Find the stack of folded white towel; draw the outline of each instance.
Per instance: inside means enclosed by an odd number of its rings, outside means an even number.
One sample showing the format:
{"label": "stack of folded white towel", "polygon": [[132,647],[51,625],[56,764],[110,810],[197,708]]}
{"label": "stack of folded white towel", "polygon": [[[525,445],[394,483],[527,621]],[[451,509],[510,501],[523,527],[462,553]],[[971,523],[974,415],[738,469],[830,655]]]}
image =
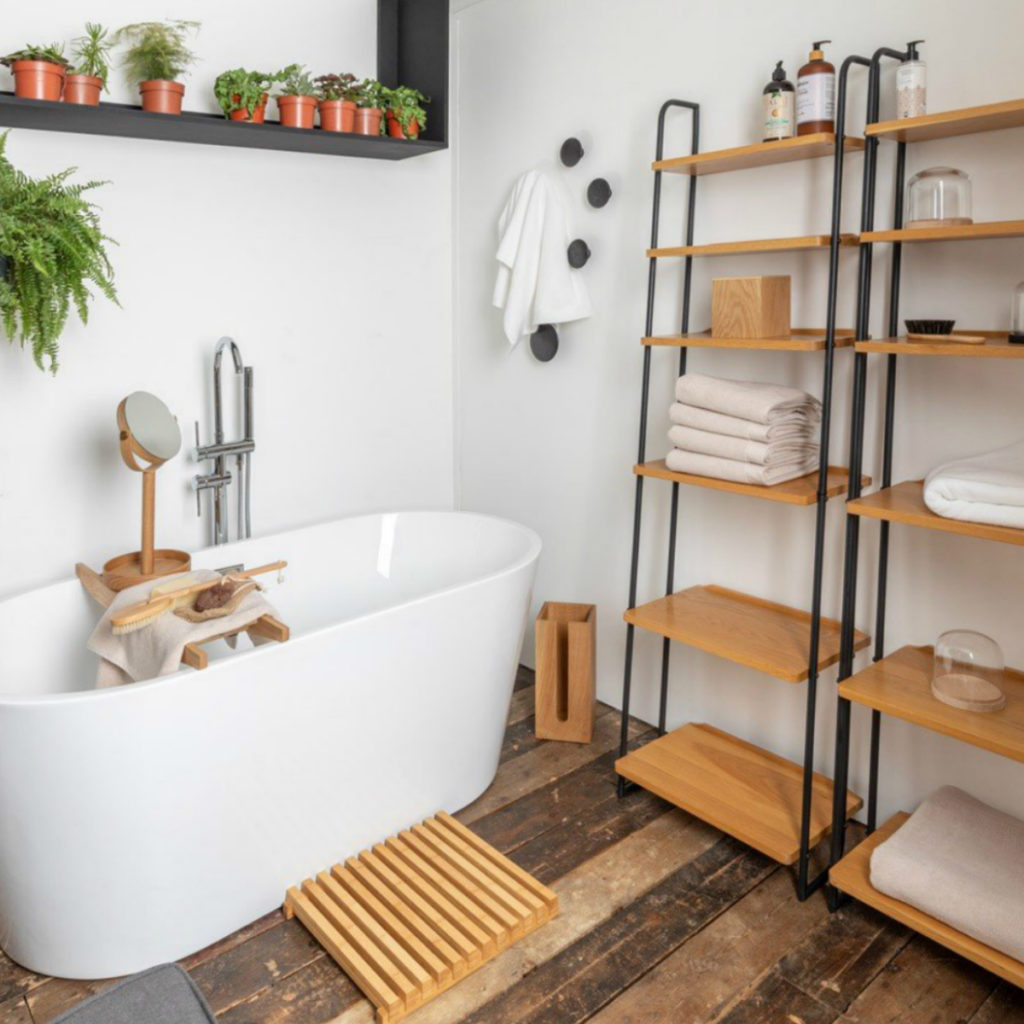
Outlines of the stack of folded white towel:
{"label": "stack of folded white towel", "polygon": [[984,524],[1024,529],[1024,442],[1018,442],[1004,448],[947,463],[936,468],[927,477],[924,488],[924,500],[929,509],[939,516]]}
{"label": "stack of folded white towel", "polygon": [[675,390],[676,401],[670,408],[671,428],[668,435],[675,447],[666,458],[667,467],[676,472],[710,477],[734,482],[771,486],[811,473],[818,468],[821,405],[817,399],[798,389],[772,384],[726,380],[691,372],[678,380]]}

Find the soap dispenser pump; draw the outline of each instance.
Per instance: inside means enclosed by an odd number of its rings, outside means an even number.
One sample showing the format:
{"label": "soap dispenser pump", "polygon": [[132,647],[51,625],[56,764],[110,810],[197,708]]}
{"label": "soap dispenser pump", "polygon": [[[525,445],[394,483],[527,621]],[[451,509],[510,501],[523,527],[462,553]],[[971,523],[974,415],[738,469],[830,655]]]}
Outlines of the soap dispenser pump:
{"label": "soap dispenser pump", "polygon": [[915,40],[907,43],[907,57],[899,65],[896,72],[897,94],[897,115],[899,119],[923,116],[927,113],[926,99],[927,69],[925,62],[920,59],[917,47],[925,40]]}
{"label": "soap dispenser pump", "polygon": [[797,134],[801,136],[810,134],[834,132],[836,88],[835,66],[824,59],[823,45],[831,40],[815,41],[807,62],[799,71],[797,89]]}
{"label": "soap dispenser pump", "polygon": [[795,135],[795,87],[787,78],[783,66],[783,61],[779,60],[770,80],[763,90],[764,126],[763,141],[767,142],[790,138]]}

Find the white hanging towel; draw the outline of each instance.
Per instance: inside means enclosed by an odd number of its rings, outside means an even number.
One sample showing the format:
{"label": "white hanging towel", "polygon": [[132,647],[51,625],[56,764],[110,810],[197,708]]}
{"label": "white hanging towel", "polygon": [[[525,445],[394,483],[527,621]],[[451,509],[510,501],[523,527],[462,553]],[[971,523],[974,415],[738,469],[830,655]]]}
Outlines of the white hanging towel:
{"label": "white hanging towel", "polygon": [[514,346],[524,337],[530,336],[543,324],[559,325],[591,316],[591,304],[584,280],[568,263],[567,250],[571,240],[566,209],[555,183],[542,171],[532,170],[518,180],[500,218],[497,257],[499,266],[493,299],[494,306],[504,310],[503,328],[510,345]]}
{"label": "white hanging towel", "polygon": [[950,462],[935,468],[925,480],[924,499],[929,510],[942,517],[1020,529],[1024,528],[1024,441],[997,450]]}

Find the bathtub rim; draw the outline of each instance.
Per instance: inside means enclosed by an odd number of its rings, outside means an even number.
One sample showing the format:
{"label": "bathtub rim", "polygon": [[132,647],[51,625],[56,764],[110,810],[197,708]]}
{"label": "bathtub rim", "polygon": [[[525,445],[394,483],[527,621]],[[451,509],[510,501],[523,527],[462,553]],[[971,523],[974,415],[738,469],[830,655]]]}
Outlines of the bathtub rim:
{"label": "bathtub rim", "polygon": [[[265,541],[276,537],[336,523],[382,519],[388,516],[440,516],[484,521],[514,528],[524,534],[529,543],[527,553],[497,571],[482,575],[469,581],[438,588],[412,598],[304,632],[289,643],[321,636],[356,623],[367,622],[401,609],[406,609],[469,587],[489,583],[520,571],[538,560],[544,545],[536,531],[514,520],[489,514],[456,510],[412,509],[389,512],[376,512],[325,520],[265,535],[233,541],[231,545],[253,541]],[[116,698],[131,699],[130,695],[181,682],[181,674],[191,678],[200,673],[180,669],[174,673],[131,684],[100,689],[94,688],[42,695],[5,695],[0,690],[0,711],[6,708],[28,708]],[[232,657],[212,661],[203,674],[241,664],[256,655],[269,653],[283,645],[272,645],[267,651],[256,648],[235,653]],[[14,601],[35,590],[64,585],[73,581],[74,577],[12,595],[0,602],[0,610],[7,601]],[[221,546],[213,545],[189,553],[194,556],[217,550]]]}

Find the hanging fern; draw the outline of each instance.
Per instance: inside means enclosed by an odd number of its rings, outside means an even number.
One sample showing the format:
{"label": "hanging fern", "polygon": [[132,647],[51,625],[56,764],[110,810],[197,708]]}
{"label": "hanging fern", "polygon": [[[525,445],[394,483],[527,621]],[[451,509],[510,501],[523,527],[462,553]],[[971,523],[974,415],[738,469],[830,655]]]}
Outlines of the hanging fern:
{"label": "hanging fern", "polygon": [[6,155],[7,132],[0,135],[0,323],[9,340],[30,344],[37,366],[57,373],[58,342],[73,306],[83,323],[87,322],[92,285],[111,301],[117,302],[112,269],[106,251],[106,243],[113,241],[102,233],[96,207],[82,196],[103,183],[67,184],[75,167],[36,181],[13,167]]}

